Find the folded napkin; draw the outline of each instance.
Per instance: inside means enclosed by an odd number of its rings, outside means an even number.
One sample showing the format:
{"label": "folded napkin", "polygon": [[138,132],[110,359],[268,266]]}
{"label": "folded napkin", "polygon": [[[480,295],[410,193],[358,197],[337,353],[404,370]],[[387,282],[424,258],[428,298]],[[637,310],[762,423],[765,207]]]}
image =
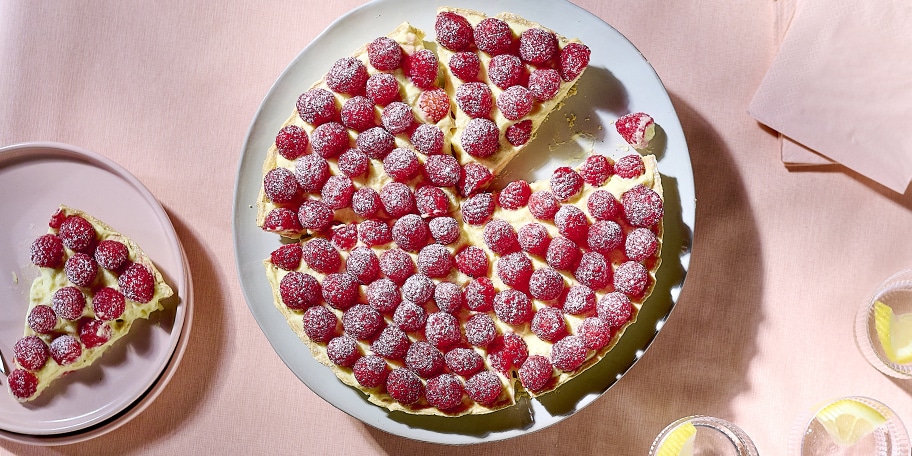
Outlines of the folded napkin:
{"label": "folded napkin", "polygon": [[907,0],[780,0],[776,29],[782,40],[779,51],[749,106],[749,113],[757,120],[782,134],[782,160],[789,164],[822,164],[835,161],[899,193],[904,193],[912,178],[912,32],[908,26],[912,21],[912,3]]}

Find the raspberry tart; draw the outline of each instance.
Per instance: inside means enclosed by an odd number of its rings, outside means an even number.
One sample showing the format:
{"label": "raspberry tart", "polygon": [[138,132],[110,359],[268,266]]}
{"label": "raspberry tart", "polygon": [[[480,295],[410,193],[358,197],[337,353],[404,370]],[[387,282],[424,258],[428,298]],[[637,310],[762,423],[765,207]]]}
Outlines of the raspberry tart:
{"label": "raspberry tart", "polygon": [[30,287],[30,300],[23,336],[15,343],[13,351],[16,367],[8,378],[10,392],[18,400],[24,402],[34,400],[59,377],[71,372],[89,367],[120,339],[127,335],[135,320],[148,318],[150,314],[164,308],[165,302],[174,292],[165,282],[159,270],[134,241],[87,213],[62,205],[50,219],[48,233],[37,238],[31,245],[30,259],[41,271]]}

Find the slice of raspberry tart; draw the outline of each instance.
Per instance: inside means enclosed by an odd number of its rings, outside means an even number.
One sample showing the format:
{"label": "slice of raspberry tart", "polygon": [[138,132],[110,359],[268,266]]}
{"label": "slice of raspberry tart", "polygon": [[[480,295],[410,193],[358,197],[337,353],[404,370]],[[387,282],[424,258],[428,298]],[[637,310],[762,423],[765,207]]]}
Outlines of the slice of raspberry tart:
{"label": "slice of raspberry tart", "polygon": [[13,349],[16,367],[8,378],[10,391],[17,400],[24,402],[34,400],[55,380],[68,373],[89,367],[120,339],[128,334],[135,320],[148,318],[150,314],[164,308],[164,300],[173,295],[173,290],[165,282],[159,270],[134,241],[87,213],[62,205],[50,219],[48,233],[39,237],[30,245],[31,262],[40,268],[40,275],[32,282],[23,337],[16,342]]}

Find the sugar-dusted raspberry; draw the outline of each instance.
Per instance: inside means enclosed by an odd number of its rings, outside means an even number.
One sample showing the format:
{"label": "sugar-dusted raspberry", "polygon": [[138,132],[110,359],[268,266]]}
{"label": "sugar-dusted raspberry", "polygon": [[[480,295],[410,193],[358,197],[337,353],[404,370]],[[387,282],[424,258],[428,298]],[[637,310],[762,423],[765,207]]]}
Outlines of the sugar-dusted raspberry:
{"label": "sugar-dusted raspberry", "polygon": [[61,224],[58,234],[64,245],[72,250],[79,252],[85,252],[90,250],[95,244],[97,234],[95,228],[85,219],[78,215],[69,215]]}
{"label": "sugar-dusted raspberry", "polygon": [[352,195],[351,203],[352,209],[355,213],[364,218],[370,218],[376,215],[383,205],[379,194],[373,189],[369,187],[363,187],[356,190]]}
{"label": "sugar-dusted raspberry", "polygon": [[410,255],[404,251],[398,248],[394,248],[383,252],[380,256],[380,267],[382,272],[390,279],[398,284],[402,284],[409,277],[415,273],[415,265]]}
{"label": "sugar-dusted raspberry", "polygon": [[366,304],[355,304],[344,312],[342,319],[343,331],[354,339],[369,339],[379,332],[385,322],[382,315],[374,308]]}
{"label": "sugar-dusted raspberry", "polygon": [[538,68],[533,70],[529,77],[528,86],[529,90],[534,98],[539,101],[545,101],[553,99],[559,91],[561,82],[560,74],[556,70],[548,68]]}
{"label": "sugar-dusted raspberry", "polygon": [[488,355],[492,367],[502,372],[507,372],[516,367],[522,366],[529,356],[528,346],[524,340],[517,334],[511,332],[495,338],[487,347]]}
{"label": "sugar-dusted raspberry", "polygon": [[103,287],[95,292],[92,301],[93,312],[98,319],[110,321],[111,320],[119,319],[125,310],[126,304],[124,294],[114,288],[108,287]]}
{"label": "sugar-dusted raspberry", "polygon": [[29,327],[37,333],[44,334],[50,334],[56,326],[57,322],[57,315],[51,307],[40,303],[31,309],[27,317],[27,323]]}
{"label": "sugar-dusted raspberry", "polygon": [[327,122],[315,128],[311,134],[311,147],[315,153],[324,158],[331,158],[339,155],[350,147],[350,138],[345,126],[337,122]]}
{"label": "sugar-dusted raspberry", "polygon": [[279,167],[270,170],[264,177],[263,184],[264,192],[270,201],[279,204],[290,203],[296,200],[299,194],[299,186],[296,178],[293,172],[287,168]]}
{"label": "sugar-dusted raspberry", "polygon": [[564,296],[562,307],[565,313],[573,315],[578,315],[590,313],[596,309],[596,296],[592,289],[587,286],[578,284],[571,287]]}
{"label": "sugar-dusted raspberry", "polygon": [[434,295],[434,301],[440,311],[456,314],[463,306],[464,302],[464,298],[462,290],[459,285],[452,282],[442,281],[435,286]]}
{"label": "sugar-dusted raspberry", "polygon": [[332,226],[330,230],[331,234],[330,239],[332,245],[338,249],[348,251],[355,247],[358,241],[358,228],[356,223],[350,223],[348,224],[337,224]]}
{"label": "sugar-dusted raspberry", "polygon": [[543,220],[552,220],[560,208],[560,203],[552,192],[547,190],[541,190],[532,193],[530,197],[528,206],[529,210],[536,219]]}
{"label": "sugar-dusted raspberry", "polygon": [[309,267],[318,272],[326,274],[337,272],[341,264],[341,258],[339,253],[331,243],[326,238],[317,237],[309,240],[303,245],[302,254],[302,258]]}
{"label": "sugar-dusted raspberry", "polygon": [[442,12],[437,15],[435,23],[435,30],[437,42],[444,47],[452,51],[461,51],[469,47],[473,42],[473,30],[471,25],[467,19],[458,13],[450,12]]}
{"label": "sugar-dusted raspberry", "polygon": [[645,266],[638,262],[634,261],[626,261],[617,267],[614,273],[614,283],[615,289],[631,297],[636,298],[641,297],[644,293],[649,284],[650,280],[649,273]]}
{"label": "sugar-dusted raspberry", "polygon": [[521,227],[518,232],[518,242],[522,250],[530,254],[541,256],[545,256],[551,241],[551,238],[546,228],[542,225],[536,222],[532,222]]}
{"label": "sugar-dusted raspberry", "polygon": [[79,288],[72,286],[61,287],[54,293],[51,300],[52,307],[56,315],[61,318],[68,320],[77,320],[82,316],[86,303],[86,297]]}
{"label": "sugar-dusted raspberry", "polygon": [[656,254],[658,250],[658,240],[655,234],[650,230],[646,228],[636,228],[627,235],[625,242],[625,253],[628,259],[633,261],[642,262]]}
{"label": "sugar-dusted raspberry", "polygon": [[395,325],[388,325],[382,330],[380,335],[371,343],[371,350],[375,353],[389,359],[401,359],[405,357],[410,343],[408,336],[402,329]]}
{"label": "sugar-dusted raspberry", "polygon": [[89,287],[96,279],[98,272],[98,265],[92,256],[81,252],[77,252],[65,261],[64,267],[65,275],[70,282],[78,286],[85,287]]}
{"label": "sugar-dusted raspberry", "polygon": [[368,171],[370,158],[360,150],[356,148],[350,148],[338,157],[338,167],[343,174],[350,177],[355,177],[365,175]]}
{"label": "sugar-dusted raspberry", "polygon": [[325,80],[328,87],[335,92],[345,94],[356,95],[364,92],[365,85],[369,75],[366,67],[362,61],[353,57],[343,57],[335,62],[326,75]]}
{"label": "sugar-dusted raspberry", "polygon": [[563,236],[558,236],[552,240],[548,246],[545,256],[549,266],[561,271],[573,271],[579,262],[582,253],[575,242]]}
{"label": "sugar-dusted raspberry", "polygon": [[567,335],[567,323],[561,310],[554,307],[545,306],[539,309],[532,318],[531,327],[532,332],[539,338],[544,341],[555,342]]}
{"label": "sugar-dusted raspberry", "polygon": [[623,210],[621,203],[607,190],[597,190],[591,193],[587,201],[587,207],[591,216],[597,220],[618,220]]}
{"label": "sugar-dusted raspberry", "polygon": [[416,304],[422,305],[430,301],[433,297],[435,286],[434,282],[427,276],[420,273],[416,273],[406,279],[402,285],[401,290],[403,298]]}
{"label": "sugar-dusted raspberry", "polygon": [[521,250],[518,241],[517,234],[510,223],[502,219],[495,219],[485,225],[483,232],[483,239],[488,248],[499,255],[504,255]]}
{"label": "sugar-dusted raspberry", "polygon": [[302,229],[296,211],[288,208],[279,207],[271,210],[266,215],[263,226],[264,230],[283,232],[300,232]]}
{"label": "sugar-dusted raspberry", "polygon": [[372,249],[360,245],[359,247],[353,249],[345,261],[346,265],[346,272],[354,277],[360,283],[365,285],[371,283],[379,277],[380,271],[379,259]]}
{"label": "sugar-dusted raspberry", "polygon": [[374,388],[384,384],[387,376],[389,372],[389,368],[386,361],[382,357],[375,355],[368,355],[360,358],[354,363],[353,369],[353,373],[356,380],[360,385],[366,388]]}
{"label": "sugar-dusted raspberry", "polygon": [[126,245],[121,242],[110,239],[99,241],[94,253],[94,259],[99,265],[106,269],[114,271],[119,270],[128,261],[129,255],[129,251]]}
{"label": "sugar-dusted raspberry", "polygon": [[443,277],[447,276],[454,266],[454,259],[449,250],[444,245],[433,243],[422,248],[418,253],[417,266],[420,273],[430,277]]}
{"label": "sugar-dusted raspberry", "polygon": [[361,242],[370,247],[387,244],[392,241],[391,231],[386,222],[376,219],[369,219],[358,224],[358,238]]}
{"label": "sugar-dusted raspberry", "polygon": [[367,47],[368,59],[370,64],[379,71],[390,71],[394,70],[400,66],[403,58],[403,52],[399,43],[389,37],[381,36],[374,39]]}
{"label": "sugar-dusted raspberry", "polygon": [[49,227],[54,229],[58,231],[62,223],[65,220],[66,216],[62,208],[58,208],[55,212],[50,218],[48,223]]}
{"label": "sugar-dusted raspberry", "polygon": [[445,366],[445,358],[442,352],[427,341],[416,341],[410,345],[405,356],[405,366],[421,377],[426,378],[430,378],[437,375],[442,372]]}
{"label": "sugar-dusted raspberry", "polygon": [[395,368],[389,374],[386,381],[386,389],[392,398],[401,404],[408,405],[417,402],[424,394],[424,386],[418,376],[413,372],[406,368]]}
{"label": "sugar-dusted raspberry", "polygon": [[418,211],[422,216],[429,217],[444,215],[449,211],[450,200],[444,191],[437,187],[429,185],[424,185],[416,190],[415,194],[416,204]]}
{"label": "sugar-dusted raspberry", "polygon": [[578,335],[582,340],[587,349],[592,350],[599,350],[607,345],[610,341],[613,334],[610,326],[603,320],[597,317],[588,317],[581,322],[577,330]]}
{"label": "sugar-dusted raspberry", "polygon": [[309,143],[309,138],[304,130],[300,127],[296,125],[287,125],[280,130],[276,137],[275,142],[278,153],[287,160],[294,160],[305,154]]}
{"label": "sugar-dusted raspberry", "polygon": [[437,80],[439,65],[437,57],[435,53],[427,49],[421,49],[413,54],[407,60],[407,73],[409,78],[414,85],[421,89],[429,89],[433,87]]}
{"label": "sugar-dusted raspberry", "polygon": [[507,23],[497,18],[485,18],[474,28],[473,35],[477,48],[493,56],[504,53],[509,51],[512,45],[513,37],[512,31]]}
{"label": "sugar-dusted raspberry", "polygon": [[10,374],[7,379],[11,393],[16,397],[20,399],[26,399],[37,393],[38,379],[33,373],[23,369],[15,369]]}
{"label": "sugar-dusted raspberry", "polygon": [[577,207],[572,205],[562,205],[555,215],[554,220],[555,224],[562,235],[581,245],[585,245],[588,233],[589,223],[585,213]]}
{"label": "sugar-dusted raspberry", "polygon": [[361,356],[361,352],[356,340],[348,335],[343,335],[335,337],[329,341],[326,348],[327,356],[334,364],[346,367],[353,366]]}
{"label": "sugar-dusted raspberry", "polygon": [[516,180],[511,182],[499,193],[498,200],[500,206],[506,209],[515,210],[526,206],[531,195],[531,189],[528,183],[524,180]]}
{"label": "sugar-dusted raspberry", "polygon": [[401,297],[398,286],[391,280],[387,278],[380,278],[371,283],[367,288],[366,295],[367,302],[370,306],[383,313],[388,313],[394,311],[401,301]]}
{"label": "sugar-dusted raspberry", "polygon": [[47,361],[50,355],[48,347],[42,339],[37,336],[26,336],[17,340],[13,347],[13,354],[17,363],[24,368],[30,370],[37,370],[43,367]]}
{"label": "sugar-dusted raspberry", "polygon": [[392,74],[379,72],[372,75],[368,78],[366,85],[366,96],[372,100],[377,106],[385,106],[392,102],[400,99],[399,84],[396,78]]}
{"label": "sugar-dusted raspberry", "polygon": [[296,106],[299,116],[306,122],[316,126],[334,120],[337,115],[336,99],[334,95],[328,90],[321,88],[313,88],[299,96]]}
{"label": "sugar-dusted raspberry", "polygon": [[465,288],[464,293],[466,307],[470,310],[478,312],[488,312],[493,310],[493,306],[494,298],[497,293],[492,281],[488,277],[482,276],[476,278],[467,284]]}
{"label": "sugar-dusted raspberry", "polygon": [[459,347],[448,351],[445,355],[446,364],[450,371],[467,378],[480,371],[484,366],[484,361],[481,355],[471,348]]}
{"label": "sugar-dusted raspberry", "polygon": [[315,231],[325,231],[330,227],[334,219],[334,210],[322,201],[312,200],[309,199],[302,202],[298,210],[298,216],[300,224],[303,228]]}
{"label": "sugar-dusted raspberry", "polygon": [[322,280],[322,295],[325,302],[336,309],[344,310],[349,308],[355,304],[359,295],[359,283],[354,275],[347,273],[330,273]]}
{"label": "sugar-dusted raspberry", "polygon": [[571,81],[579,77],[588,65],[590,58],[591,51],[588,47],[580,43],[570,43],[561,50],[560,57],[560,69],[561,77],[566,81]]}
{"label": "sugar-dusted raspberry", "polygon": [[654,119],[646,113],[640,112],[626,114],[615,122],[616,129],[626,142],[637,149],[643,149],[647,148],[654,134]]}
{"label": "sugar-dusted raspberry", "polygon": [[71,364],[77,360],[82,354],[82,346],[80,342],[75,336],[68,335],[62,335],[54,339],[49,345],[49,350],[51,358],[58,364],[62,366]]}
{"label": "sugar-dusted raspberry", "polygon": [[465,334],[467,342],[474,346],[483,347],[493,342],[498,333],[493,319],[487,313],[478,313],[471,316],[465,323]]}
{"label": "sugar-dusted raspberry", "polygon": [[393,323],[403,331],[410,332],[421,330],[425,325],[427,318],[427,312],[423,307],[408,300],[403,300],[393,313]]}
{"label": "sugar-dusted raspberry", "polygon": [[526,119],[508,127],[505,133],[505,137],[510,144],[514,146],[520,146],[525,144],[531,139],[532,129],[532,123],[530,119]]}
{"label": "sugar-dusted raspberry", "polygon": [[463,200],[461,209],[464,221],[471,225],[481,225],[488,221],[491,217],[495,208],[494,198],[492,194],[487,192],[473,195]]}
{"label": "sugar-dusted raspberry", "polygon": [[319,192],[328,178],[330,177],[331,172],[327,161],[319,155],[315,154],[308,154],[296,160],[294,173],[302,192],[311,193]]}
{"label": "sugar-dusted raspberry", "polygon": [[63,263],[64,259],[64,246],[62,240],[57,235],[51,234],[44,234],[36,239],[31,245],[30,250],[30,258],[33,264],[43,267],[56,268],[60,267]]}
{"label": "sugar-dusted raspberry", "polygon": [[530,278],[532,274],[533,270],[532,262],[525,253],[520,251],[503,256],[496,263],[497,276],[508,286],[521,290],[527,290]]}
{"label": "sugar-dusted raspberry", "polygon": [[602,186],[608,178],[613,174],[614,168],[611,160],[603,155],[595,154],[589,156],[581,166],[579,172],[585,182],[594,186]]}
{"label": "sugar-dusted raspberry", "polygon": [[494,176],[490,169],[483,165],[475,162],[468,162],[462,169],[459,179],[458,186],[458,190],[462,196],[470,196],[484,189],[493,180]]}
{"label": "sugar-dusted raspberry", "polygon": [[317,279],[310,275],[302,272],[293,271],[282,277],[279,288],[281,300],[289,309],[296,310],[304,310],[312,306],[319,304],[322,296],[321,286]]}
{"label": "sugar-dusted raspberry", "polygon": [[465,386],[465,390],[471,399],[482,405],[489,406],[493,405],[500,396],[503,390],[503,385],[496,373],[487,370],[479,372],[467,380]]}
{"label": "sugar-dusted raspberry", "polygon": [[450,100],[445,90],[439,88],[422,92],[418,100],[418,106],[425,120],[431,123],[437,123],[449,114],[450,110]]}
{"label": "sugar-dusted raspberry", "polygon": [[452,73],[459,79],[464,82],[470,82],[477,81],[481,66],[480,60],[475,52],[467,51],[455,53],[450,59],[448,65]]}
{"label": "sugar-dusted raspberry", "polygon": [[445,373],[428,380],[425,393],[428,403],[440,410],[445,411],[453,409],[462,404],[464,393],[464,389],[462,383],[456,375]]}
{"label": "sugar-dusted raspberry", "polygon": [[495,313],[500,320],[511,325],[518,325],[529,322],[533,316],[533,311],[532,302],[526,294],[516,289],[507,289],[496,293],[493,305]]}
{"label": "sugar-dusted raspberry", "polygon": [[519,54],[523,61],[537,65],[544,64],[550,61],[559,54],[559,46],[556,36],[550,31],[539,28],[529,28],[521,33],[519,40]]}
{"label": "sugar-dusted raspberry", "polygon": [[343,103],[341,111],[341,121],[344,126],[357,131],[363,131],[375,126],[375,110],[374,112],[375,103],[370,99],[365,96],[359,95],[348,99]]}
{"label": "sugar-dusted raspberry", "polygon": [[381,160],[390,152],[395,148],[395,138],[391,133],[382,127],[373,127],[358,134],[356,141],[357,148],[370,158]]}
{"label": "sugar-dusted raspberry", "polygon": [[457,254],[455,259],[457,269],[461,272],[471,277],[484,277],[488,275],[489,267],[489,260],[484,250],[475,246],[469,245],[460,250]]}
{"label": "sugar-dusted raspberry", "polygon": [[459,320],[453,315],[443,311],[431,313],[428,317],[425,327],[425,335],[427,340],[433,345],[441,350],[445,350],[461,342],[462,338]]}
{"label": "sugar-dusted raspberry", "polygon": [[384,157],[383,164],[385,172],[396,181],[406,181],[414,177],[418,173],[420,165],[417,156],[411,149],[405,148],[396,148]]}
{"label": "sugar-dusted raspberry", "polygon": [[518,370],[518,374],[524,388],[530,391],[535,392],[542,390],[548,385],[553,375],[553,368],[551,362],[545,357],[541,355],[533,355],[528,357]]}
{"label": "sugar-dusted raspberry", "polygon": [[488,116],[494,104],[493,94],[488,85],[482,82],[471,82],[460,85],[456,90],[455,99],[458,107],[469,116],[473,118],[484,118]]}
{"label": "sugar-dusted raspberry", "polygon": [[435,217],[428,222],[430,233],[437,243],[444,245],[449,245],[456,241],[461,234],[458,223],[454,218],[447,216],[442,216],[440,217]]}
{"label": "sugar-dusted raspberry", "polygon": [[409,214],[417,213],[416,201],[410,188],[405,184],[398,182],[390,182],[382,187],[379,194],[383,207],[388,215],[394,218],[399,218]]}
{"label": "sugar-dusted raspberry", "polygon": [[594,290],[602,290],[611,283],[612,275],[611,263],[600,253],[593,251],[587,251],[581,256],[579,264],[574,272],[575,278],[581,283]]}
{"label": "sugar-dusted raspberry", "polygon": [[587,238],[587,243],[589,248],[604,255],[609,256],[624,243],[624,234],[620,225],[613,221],[609,220],[599,220],[589,227]]}
{"label": "sugar-dusted raspberry", "polygon": [[[338,175],[332,175],[325,183],[321,191],[322,203],[330,209],[335,210],[341,209],[350,206],[352,196],[355,190],[354,184],[349,177]],[[304,224],[302,219],[302,226]]]}
{"label": "sugar-dusted raspberry", "polygon": [[597,306],[597,314],[599,318],[607,323],[612,330],[617,330],[630,320],[635,310],[629,298],[621,292],[617,291],[608,293],[599,300]]}
{"label": "sugar-dusted raspberry", "polygon": [[621,202],[623,209],[624,216],[630,224],[639,227],[650,227],[659,222],[664,214],[663,204],[661,196],[653,190],[640,184],[623,193],[621,197]]}
{"label": "sugar-dusted raspberry", "polygon": [[527,75],[523,64],[519,57],[509,54],[502,54],[494,57],[489,61],[487,74],[489,79],[498,87],[502,89],[506,89],[512,86],[527,84]]}
{"label": "sugar-dusted raspberry", "polygon": [[415,121],[414,115],[410,106],[402,102],[395,101],[388,104],[383,110],[381,116],[381,121],[384,127],[391,133],[395,135],[406,131]]}
{"label": "sugar-dusted raspberry", "polygon": [[551,361],[554,366],[559,369],[568,372],[578,369],[586,360],[588,349],[583,339],[577,335],[571,335],[561,339],[552,346]]}
{"label": "sugar-dusted raspberry", "polygon": [[87,319],[79,321],[78,330],[79,339],[86,348],[94,348],[103,345],[109,341],[112,335],[112,330],[109,324],[104,321],[96,319]]}
{"label": "sugar-dusted raspberry", "polygon": [[640,155],[638,154],[629,154],[618,159],[613,167],[616,175],[622,178],[635,178],[641,176],[645,171],[645,166]]}
{"label": "sugar-dusted raspberry", "polygon": [[444,187],[455,186],[459,181],[461,172],[461,168],[456,158],[450,155],[441,154],[428,156],[424,164],[424,172],[429,181],[435,186]]}
{"label": "sugar-dusted raspberry", "polygon": [[553,173],[550,179],[550,184],[551,190],[556,198],[561,201],[566,201],[574,197],[582,190],[584,182],[581,175],[571,168],[567,167],[559,167]]}
{"label": "sugar-dusted raspberry", "polygon": [[530,277],[529,282],[529,292],[532,297],[541,300],[554,300],[561,296],[564,288],[564,279],[562,275],[554,269],[550,267],[543,267],[534,271]]}
{"label": "sugar-dusted raspberry", "polygon": [[307,308],[303,315],[303,328],[304,332],[312,341],[321,342],[327,342],[333,338],[337,333],[338,320],[335,314],[324,306],[317,305]]}
{"label": "sugar-dusted raspberry", "polygon": [[506,118],[510,120],[518,120],[531,112],[533,107],[533,97],[531,93],[526,87],[515,85],[508,88],[498,95],[496,102],[497,107]]}
{"label": "sugar-dusted raspberry", "polygon": [[393,240],[404,250],[414,252],[418,251],[427,244],[430,233],[426,222],[419,216],[415,214],[406,214],[394,222],[391,232]]}
{"label": "sugar-dusted raspberry", "polygon": [[444,136],[442,130],[435,125],[429,124],[420,124],[412,134],[410,140],[412,144],[418,152],[428,156],[442,153],[444,144]]}

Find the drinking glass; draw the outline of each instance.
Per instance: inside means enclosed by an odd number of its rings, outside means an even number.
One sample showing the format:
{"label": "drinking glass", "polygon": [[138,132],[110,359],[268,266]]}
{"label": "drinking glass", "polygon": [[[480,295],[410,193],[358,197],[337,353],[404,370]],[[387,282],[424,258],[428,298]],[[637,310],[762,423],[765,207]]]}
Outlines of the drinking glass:
{"label": "drinking glass", "polygon": [[893,275],[881,284],[859,310],[856,317],[854,331],[856,344],[862,354],[870,364],[885,374],[899,379],[912,379],[912,359],[905,363],[893,361],[887,354],[882,340],[883,334],[879,335],[877,328],[877,314],[881,313],[881,334],[886,324],[883,320],[884,310],[888,309],[892,312],[894,322],[892,329],[899,338],[903,332],[906,337],[912,337],[912,290],[912,270],[904,270]]}
{"label": "drinking glass", "polygon": [[[876,400],[860,396],[849,396],[820,404],[812,408],[797,421],[789,439],[789,456],[908,456],[910,450],[908,433],[900,418],[886,405]],[[855,401],[871,408],[883,417],[884,422],[876,424],[874,429],[853,443],[842,443],[830,433],[818,417],[823,408],[840,401]],[[843,417],[842,423],[851,422]]]}
{"label": "drinking glass", "polygon": [[757,456],[758,452],[752,441],[739,427],[723,419],[702,415],[696,415],[681,418],[668,425],[656,438],[652,445],[649,455],[656,456],[660,454],[659,450],[670,434],[681,427],[691,423],[696,430],[693,442],[693,456]]}

